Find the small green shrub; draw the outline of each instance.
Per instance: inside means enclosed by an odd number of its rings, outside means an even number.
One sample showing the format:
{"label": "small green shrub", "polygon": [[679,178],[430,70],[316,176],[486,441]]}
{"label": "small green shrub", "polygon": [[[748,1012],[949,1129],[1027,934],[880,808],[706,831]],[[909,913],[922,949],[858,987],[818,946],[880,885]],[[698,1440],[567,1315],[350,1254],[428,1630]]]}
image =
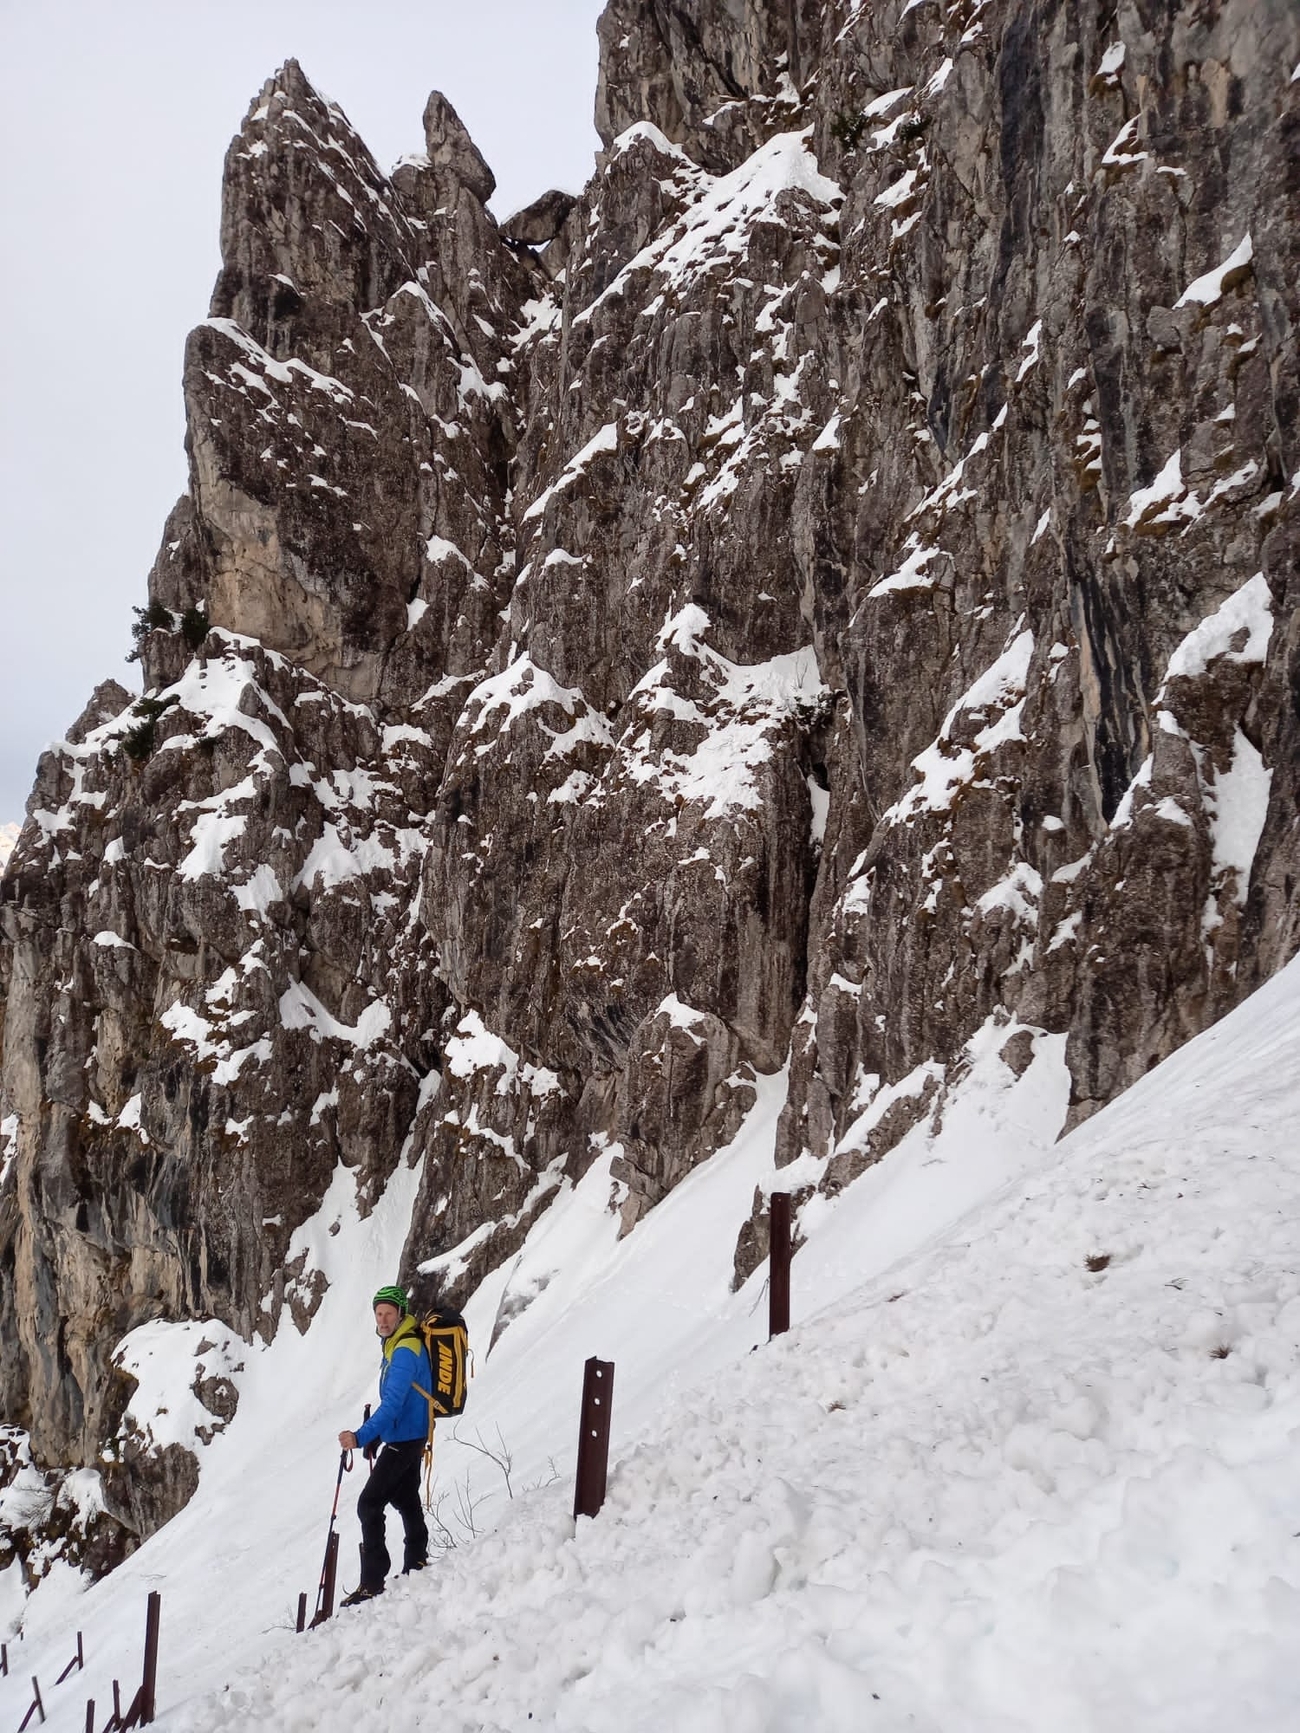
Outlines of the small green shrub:
{"label": "small green shrub", "polygon": [[859,112],[841,109],[837,111],[832,120],[830,129],[833,138],[846,150],[855,150],[860,141],[867,124],[865,116]]}
{"label": "small green shrub", "polygon": [[132,610],[136,617],[131,629],[134,648],[127,658],[128,662],[138,660],[142,652],[144,641],[153,631],[161,629],[173,630],[175,622],[172,611],[156,601],[143,608],[137,607]]}
{"label": "small green shrub", "polygon": [[210,622],[206,610],[193,603],[178,616],[160,602],[154,601],[146,607],[132,609],[136,617],[131,629],[134,648],[127,657],[128,662],[140,659],[145,640],[153,631],[162,630],[173,632],[179,630],[189,648],[194,651],[202,644],[208,633]]}
{"label": "small green shrub", "polygon": [[930,125],[930,117],[921,115],[912,115],[901,124],[896,135],[897,142],[902,145],[907,145],[915,142],[922,138]]}
{"label": "small green shrub", "polygon": [[180,621],[180,630],[187,645],[191,650],[195,650],[205,641],[209,628],[209,618],[207,612],[198,606],[191,605],[182,613]]}
{"label": "small green shrub", "polygon": [[122,737],[122,749],[133,763],[141,763],[148,759],[155,747],[157,723],[160,717],[171,707],[180,701],[175,695],[165,699],[142,698],[133,708],[133,714],[141,719]]}
{"label": "small green shrub", "polygon": [[155,741],[156,725],[153,721],[141,722],[122,737],[122,750],[133,763],[140,763],[146,760],[152,753]]}

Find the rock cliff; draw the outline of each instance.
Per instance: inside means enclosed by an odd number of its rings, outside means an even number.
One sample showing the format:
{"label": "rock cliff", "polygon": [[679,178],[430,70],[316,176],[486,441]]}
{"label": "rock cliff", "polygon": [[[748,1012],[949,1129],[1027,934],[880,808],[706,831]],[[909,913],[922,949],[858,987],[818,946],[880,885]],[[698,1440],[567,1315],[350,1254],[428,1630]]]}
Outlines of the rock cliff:
{"label": "rock cliff", "polygon": [[[144,701],[109,682],[42,765],[0,896],[0,1410],[44,1466],[100,1465],[108,1516],[131,1544],[189,1496],[193,1460],[132,1428],[123,1338],[149,1320],[218,1319],[235,1340],[309,1324],[322,1279],[292,1242],[343,1167],[368,1204],[400,1164],[423,1163],[403,1272],[461,1296],[512,1253],[557,1190],[610,1150],[625,1229],[736,1130],[760,1074],[790,1066],[777,1155],[798,1191],[840,1189],[944,1101],[977,1038],[1022,1072],[1043,1036],[1065,1034],[1077,1121],[1220,1015],[1300,948],[1300,449],[1300,16],[1288,0],[1033,0],[611,0],[600,22],[599,164],[579,198],[547,197],[500,229],[486,206],[494,178],[445,97],[429,98],[425,153],[384,176],[348,122],[289,61],[255,99],[225,161],[221,276],[184,361],[190,486],[168,522],[139,621]],[[204,1338],[193,1387],[219,1427],[234,1397]],[[758,1215],[737,1239],[738,1274],[764,1255]]]}

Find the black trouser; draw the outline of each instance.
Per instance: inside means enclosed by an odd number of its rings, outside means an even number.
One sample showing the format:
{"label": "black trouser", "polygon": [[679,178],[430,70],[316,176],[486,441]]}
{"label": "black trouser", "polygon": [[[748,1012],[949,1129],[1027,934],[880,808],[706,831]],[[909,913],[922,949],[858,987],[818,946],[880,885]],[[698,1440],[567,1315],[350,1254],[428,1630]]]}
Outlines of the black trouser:
{"label": "black trouser", "polygon": [[425,1440],[420,1439],[385,1445],[358,1499],[357,1507],[362,1533],[362,1588],[380,1590],[392,1564],[385,1540],[385,1507],[390,1505],[400,1514],[404,1528],[404,1569],[424,1564],[427,1556],[428,1532],[420,1498],[420,1473]]}

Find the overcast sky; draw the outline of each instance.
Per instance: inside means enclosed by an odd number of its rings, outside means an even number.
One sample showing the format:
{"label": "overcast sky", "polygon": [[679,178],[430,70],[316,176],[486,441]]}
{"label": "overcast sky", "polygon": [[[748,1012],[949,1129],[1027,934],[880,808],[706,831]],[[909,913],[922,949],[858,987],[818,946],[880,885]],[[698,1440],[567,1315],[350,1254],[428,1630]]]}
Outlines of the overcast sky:
{"label": "overcast sky", "polygon": [[125,664],[133,605],[141,605],[166,514],[185,486],[181,365],[185,335],[206,313],[218,262],[221,168],[226,147],[262,82],[290,55],[344,109],[384,169],[423,146],[421,115],[429,90],[439,87],[455,106],[498,178],[493,210],[502,218],[553,185],[578,190],[593,168],[597,0],[289,0],[0,0],[0,225],[6,266],[0,276],[0,822],[21,817],[41,748],[68,728],[99,681],[112,676],[135,689],[137,671]]}

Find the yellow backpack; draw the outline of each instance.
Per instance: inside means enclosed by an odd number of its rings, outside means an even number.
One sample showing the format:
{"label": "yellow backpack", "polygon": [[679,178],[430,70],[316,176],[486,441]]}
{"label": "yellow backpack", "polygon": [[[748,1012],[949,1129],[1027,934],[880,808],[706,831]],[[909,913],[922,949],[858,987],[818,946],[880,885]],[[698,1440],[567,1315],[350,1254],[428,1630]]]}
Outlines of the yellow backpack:
{"label": "yellow backpack", "polygon": [[432,1389],[426,1389],[417,1382],[412,1386],[429,1404],[429,1426],[424,1455],[425,1482],[424,1504],[431,1508],[434,1441],[436,1419],[455,1417],[462,1413],[466,1403],[468,1382],[473,1370],[465,1321],[459,1312],[448,1306],[435,1305],[415,1321],[428,1355],[432,1376]]}
{"label": "yellow backpack", "polygon": [[472,1373],[467,1327],[461,1314],[451,1307],[438,1305],[433,1307],[416,1320],[429,1359],[432,1375],[432,1390],[426,1390],[417,1383],[414,1387],[430,1403],[430,1432],[436,1419],[455,1417],[463,1412],[467,1397],[468,1380]]}

